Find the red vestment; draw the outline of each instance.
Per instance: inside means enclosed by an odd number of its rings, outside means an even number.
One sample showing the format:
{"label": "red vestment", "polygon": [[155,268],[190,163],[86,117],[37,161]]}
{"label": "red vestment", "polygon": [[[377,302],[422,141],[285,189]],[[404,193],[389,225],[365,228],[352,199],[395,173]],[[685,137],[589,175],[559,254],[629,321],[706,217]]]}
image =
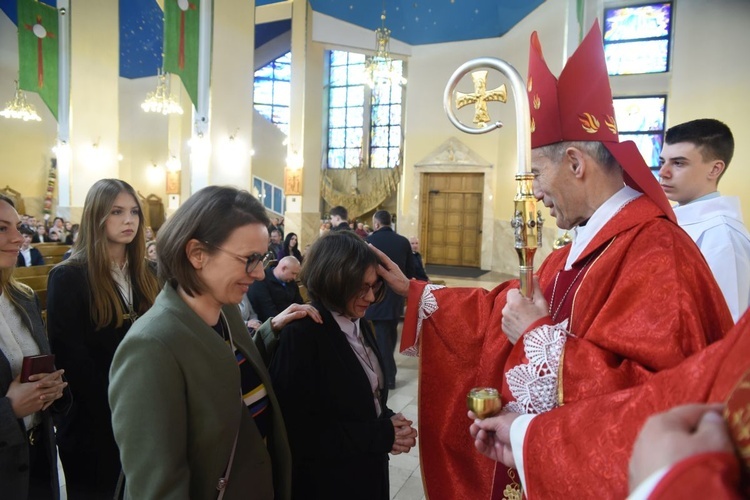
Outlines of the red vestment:
{"label": "red vestment", "polygon": [[[725,402],[727,406],[726,416],[731,434],[738,450],[744,450],[745,484],[739,485],[736,465],[725,455],[704,456],[678,464],[662,480],[652,494],[654,498],[734,498],[731,492],[740,492],[738,496],[750,497],[750,489],[747,483],[750,457],[747,453],[750,440],[750,316],[748,312],[727,336],[674,368],[658,373],[642,386],[568,405],[534,418],[527,431],[524,445],[526,492],[530,498],[552,498],[566,492],[578,492],[592,498],[614,497],[625,498],[628,490],[628,464],[636,437],[648,417],[676,406],[690,403]],[[688,476],[694,493],[682,497],[675,486]],[[579,435],[582,428],[586,430],[580,438],[570,439]]]}
{"label": "red vestment", "polygon": [[[642,196],[627,204],[599,231],[573,266],[587,265],[569,295],[570,305],[559,312],[555,321],[568,320],[566,339],[555,380],[557,406],[641,384],[657,372],[674,366],[719,338],[731,328],[732,320],[721,293],[697,247],[683,230],[665,218],[664,214],[649,198]],[[468,432],[465,397],[471,387],[486,386],[502,388],[503,404],[513,401],[505,376],[508,371],[529,362],[522,339],[512,346],[500,328],[507,290],[519,287],[515,279],[491,290],[439,288],[412,280],[402,339],[402,350],[412,345],[419,333],[420,368],[419,419],[421,465],[429,499],[472,500],[489,498],[495,462],[476,452]],[[564,268],[570,247],[553,252],[543,263],[537,273],[548,302],[556,275]],[[580,436],[585,420],[577,420],[577,433],[566,436]]]}

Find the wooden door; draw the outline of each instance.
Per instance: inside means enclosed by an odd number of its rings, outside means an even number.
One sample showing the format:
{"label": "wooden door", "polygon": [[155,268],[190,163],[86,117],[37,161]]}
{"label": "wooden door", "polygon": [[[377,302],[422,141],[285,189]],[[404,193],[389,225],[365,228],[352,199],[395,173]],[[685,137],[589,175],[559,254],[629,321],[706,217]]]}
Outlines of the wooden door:
{"label": "wooden door", "polygon": [[456,266],[480,267],[482,220],[482,205],[484,174],[478,173],[427,173],[422,175],[421,198],[422,217],[421,250],[425,263]]}

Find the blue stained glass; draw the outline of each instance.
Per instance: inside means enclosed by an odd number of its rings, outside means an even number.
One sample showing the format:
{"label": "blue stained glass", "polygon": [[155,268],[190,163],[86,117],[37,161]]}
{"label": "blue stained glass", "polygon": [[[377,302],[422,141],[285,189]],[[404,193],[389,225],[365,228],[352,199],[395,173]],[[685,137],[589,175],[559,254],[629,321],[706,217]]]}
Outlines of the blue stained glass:
{"label": "blue stained glass", "polygon": [[372,148],[384,147],[388,147],[388,127],[374,127],[372,137]]}
{"label": "blue stained glass", "polygon": [[367,57],[363,54],[350,52],[349,54],[348,52],[349,57],[348,62],[350,64],[360,64],[364,65],[366,58]]}
{"label": "blue stained glass", "polygon": [[346,148],[355,148],[359,149],[362,144],[363,131],[361,127],[357,128],[346,128]]}
{"label": "blue stained glass", "polygon": [[345,167],[344,162],[344,155],[345,151],[341,149],[333,149],[328,151],[328,168],[337,169],[342,169]]}
{"label": "blue stained glass", "polygon": [[349,84],[352,85],[363,85],[365,82],[365,70],[364,65],[358,64],[349,66],[348,74]]}
{"label": "blue stained glass", "polygon": [[400,104],[402,101],[402,93],[403,91],[402,86],[398,85],[394,86],[393,85],[391,96],[391,102],[394,103]]}
{"label": "blue stained glass", "polygon": [[262,116],[268,120],[272,120],[273,114],[273,109],[271,106],[263,105],[257,105],[257,103],[254,107]]}
{"label": "blue stained glass", "polygon": [[282,106],[289,106],[291,97],[291,85],[289,82],[277,81],[274,88],[274,104]]}
{"label": "blue stained glass", "polygon": [[360,85],[356,86],[348,87],[347,98],[347,104],[356,106],[364,103],[364,86]]}
{"label": "blue stained glass", "polygon": [[390,126],[389,142],[391,146],[399,146],[401,142],[401,126]]}
{"label": "blue stained glass", "polygon": [[289,51],[275,60],[277,63],[286,64],[291,64],[292,60],[292,56],[291,51]]}
{"label": "blue stained glass", "polygon": [[330,70],[330,76],[329,81],[331,86],[342,86],[346,85],[347,81],[348,72],[346,66],[341,66],[339,67],[332,67]]}
{"label": "blue stained glass", "polygon": [[390,118],[389,122],[395,124],[401,123],[402,109],[401,104],[395,104],[390,107]]}
{"label": "blue stained glass", "polygon": [[360,162],[360,157],[361,149],[347,149],[346,152],[345,168],[355,168],[359,166]]}
{"label": "blue stained glass", "polygon": [[291,77],[291,66],[288,64],[274,64],[274,79],[282,81],[290,81]]}
{"label": "blue stained glass", "polygon": [[274,109],[274,117],[273,121],[278,125],[285,124],[289,123],[290,112],[290,108],[286,107],[276,106]]}
{"label": "blue stained glass", "polygon": [[663,72],[667,70],[668,47],[668,40],[654,40],[652,41],[645,41],[605,45],[605,56],[608,69],[610,75],[637,74]]}
{"label": "blue stained glass", "polygon": [[262,198],[263,204],[267,209],[272,209],[272,186],[270,183],[263,181],[263,191]]}
{"label": "blue stained glass", "polygon": [[254,72],[254,78],[256,79],[260,78],[265,79],[271,79],[273,76],[273,68],[270,64],[260,68]]}
{"label": "blue stained glass", "polygon": [[347,121],[346,125],[349,127],[362,127],[364,120],[364,108],[358,106],[356,107],[351,107],[347,109]]}
{"label": "blue stained glass", "polygon": [[346,126],[346,108],[331,108],[329,112],[329,127],[334,128],[341,128]]}
{"label": "blue stained glass", "polygon": [[273,210],[278,213],[282,213],[282,206],[283,194],[281,188],[273,187]]}
{"label": "blue stained glass", "polygon": [[371,168],[388,168],[388,148],[377,148],[372,150],[371,159]]}
{"label": "blue stained glass", "polygon": [[636,131],[664,131],[665,97],[642,97],[640,98],[614,98],[615,115],[620,133]]}
{"label": "blue stained glass", "polygon": [[389,122],[390,115],[388,106],[375,106],[372,113],[373,117],[373,125],[388,125],[390,121]]}
{"label": "blue stained glass", "polygon": [[253,194],[259,199],[262,194],[262,188],[263,184],[262,180],[256,177],[253,177]]}
{"label": "blue stained glass", "polygon": [[668,37],[670,28],[670,19],[671,3],[661,3],[636,7],[612,9],[605,12],[604,28],[604,38],[606,42],[614,41],[661,37]]}
{"label": "blue stained glass", "polygon": [[400,153],[400,148],[390,148],[389,151],[389,167],[395,168],[399,163],[400,158],[399,151]]}
{"label": "blue stained glass", "polygon": [[663,138],[661,133],[656,133],[652,134],[620,134],[620,140],[622,141],[631,140],[635,142],[648,167],[658,167],[659,163],[659,155],[662,148]]}
{"label": "blue stained glass", "polygon": [[330,52],[330,66],[341,66],[347,64],[348,57],[348,53],[343,51],[337,51],[335,50]]}
{"label": "blue stained glass", "polygon": [[330,89],[330,106],[335,107],[345,107],[347,103],[347,87],[335,87]]}
{"label": "blue stained glass", "polygon": [[329,137],[328,139],[330,148],[345,148],[345,129],[329,129]]}
{"label": "blue stained glass", "polygon": [[254,88],[254,102],[262,104],[273,104],[273,82],[264,80],[256,82]]}

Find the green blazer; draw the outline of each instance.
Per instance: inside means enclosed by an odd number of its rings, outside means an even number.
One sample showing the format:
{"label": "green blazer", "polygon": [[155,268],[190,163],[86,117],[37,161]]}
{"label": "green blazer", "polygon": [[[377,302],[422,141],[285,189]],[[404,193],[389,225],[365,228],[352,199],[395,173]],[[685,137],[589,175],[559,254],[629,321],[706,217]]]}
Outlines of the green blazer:
{"label": "green blazer", "polygon": [[[236,359],[226,344],[180,297],[171,285],[167,284],[157,298],[153,307],[134,324],[116,351],[110,373],[109,397],[115,438],[119,447],[128,497],[138,499],[216,499],[216,484],[226,469],[238,428],[238,442],[225,499],[289,499],[291,494],[291,458],[285,427],[266,367],[242,320],[237,305],[223,307],[236,346],[253,366],[264,383],[270,399],[273,427],[265,444],[251,415],[240,398],[240,377]],[[268,321],[262,328],[271,329]]]}

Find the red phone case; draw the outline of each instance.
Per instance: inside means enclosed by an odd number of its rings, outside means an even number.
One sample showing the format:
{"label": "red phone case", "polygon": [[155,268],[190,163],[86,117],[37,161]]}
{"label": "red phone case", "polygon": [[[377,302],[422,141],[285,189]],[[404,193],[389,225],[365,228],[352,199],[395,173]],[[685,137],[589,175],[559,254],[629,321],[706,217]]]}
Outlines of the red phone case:
{"label": "red phone case", "polygon": [[42,373],[50,373],[55,371],[54,365],[55,355],[51,354],[44,355],[28,356],[23,358],[23,361],[21,375],[21,382],[28,382],[31,375]]}

